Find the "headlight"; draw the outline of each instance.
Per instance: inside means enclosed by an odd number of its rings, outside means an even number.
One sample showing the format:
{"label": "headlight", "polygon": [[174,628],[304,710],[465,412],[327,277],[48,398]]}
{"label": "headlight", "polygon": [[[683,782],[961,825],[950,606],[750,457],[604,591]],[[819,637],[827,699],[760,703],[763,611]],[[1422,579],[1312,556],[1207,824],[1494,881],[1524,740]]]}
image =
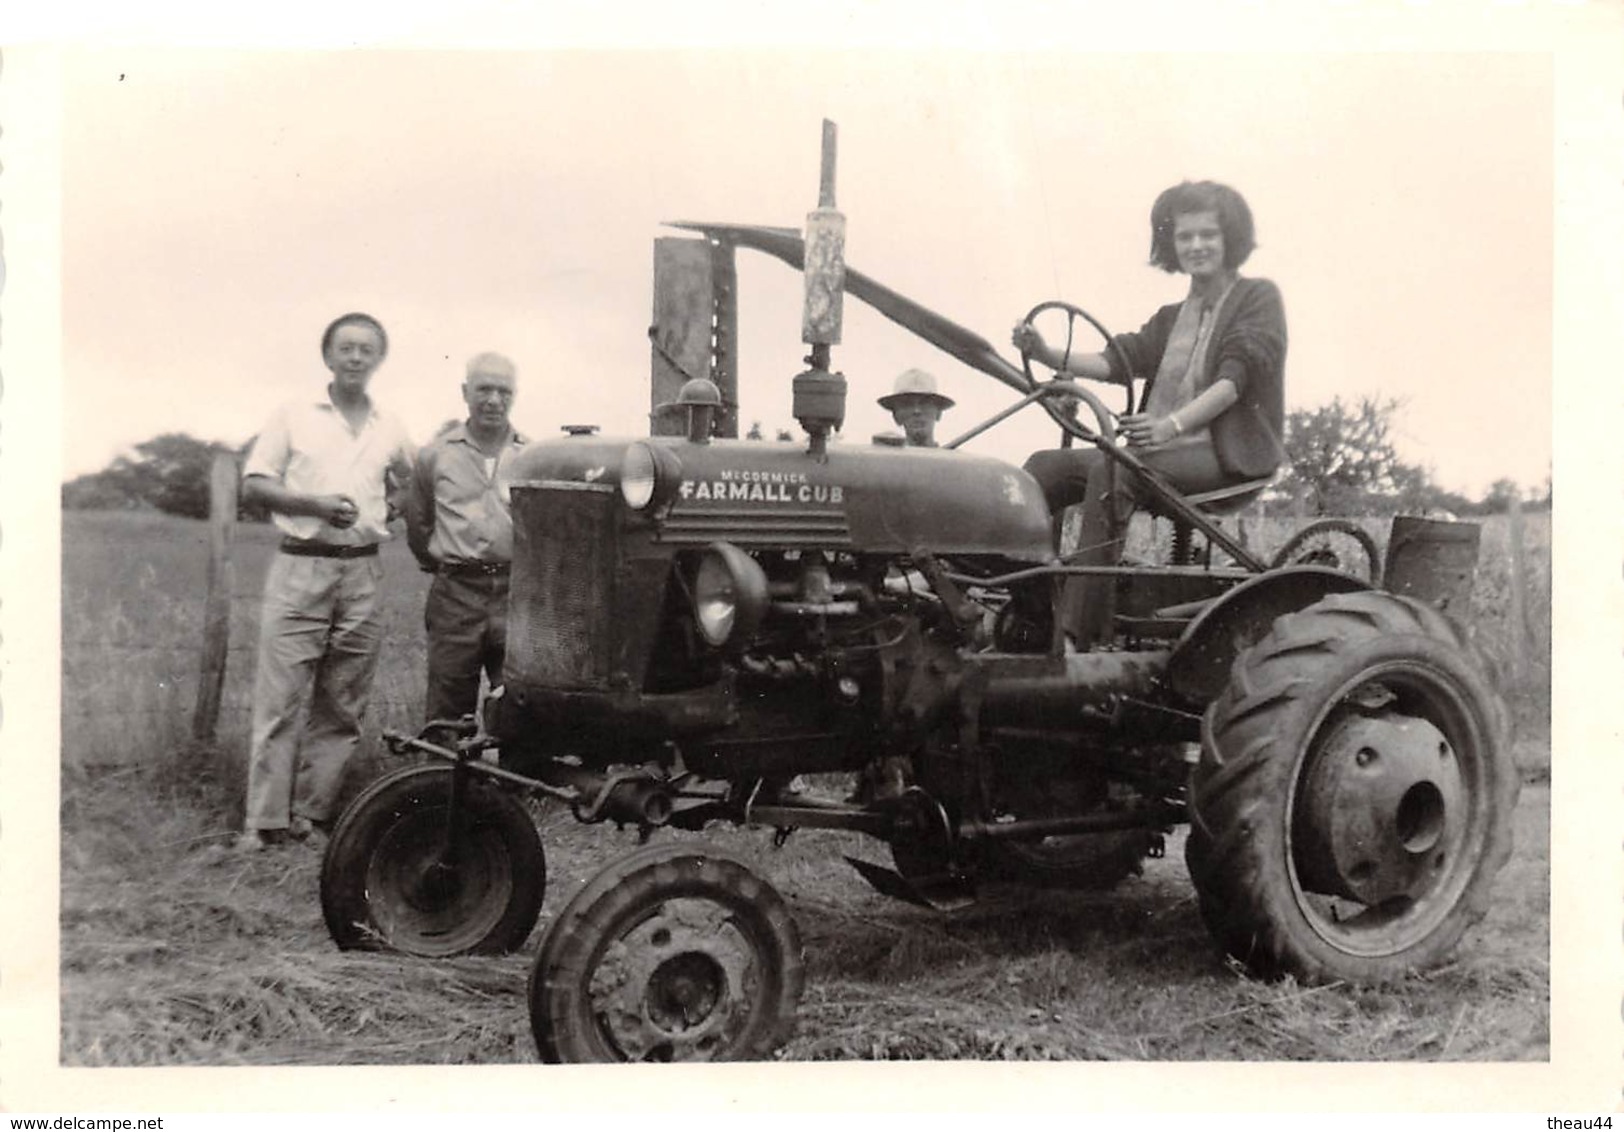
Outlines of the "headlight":
{"label": "headlight", "polygon": [[643,441],[637,441],[628,446],[622,460],[620,475],[620,488],[623,499],[630,508],[640,511],[654,509],[670,501],[679,488],[681,480],[681,464],[677,457],[666,448]]}
{"label": "headlight", "polygon": [[729,543],[714,543],[704,552],[696,571],[693,593],[696,624],[705,641],[713,647],[720,647],[730,641],[740,642],[749,639],[759,622],[768,602],[767,580],[759,564],[743,551]]}

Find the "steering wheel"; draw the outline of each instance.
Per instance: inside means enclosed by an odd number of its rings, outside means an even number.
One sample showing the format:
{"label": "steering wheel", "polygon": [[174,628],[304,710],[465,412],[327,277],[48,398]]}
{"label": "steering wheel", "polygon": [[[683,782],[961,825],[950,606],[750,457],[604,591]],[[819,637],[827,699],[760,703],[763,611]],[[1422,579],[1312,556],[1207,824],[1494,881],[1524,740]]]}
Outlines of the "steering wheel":
{"label": "steering wheel", "polygon": [[[1098,436],[1113,444],[1116,436],[1114,417],[1099,398],[1076,382],[1062,379],[1058,371],[1051,383],[1059,383],[1054,396],[1045,396],[1040,403],[1061,428],[1063,445],[1069,446],[1073,437],[1091,442],[1096,438],[1076,421],[1074,407],[1069,411],[1058,403],[1062,395],[1079,399],[1088,404],[1099,426]],[[1067,314],[1066,344],[1063,359],[1070,359],[1077,321],[1084,321],[1104,339],[1108,349],[1115,351],[1126,373],[1128,369],[1127,361],[1109,331],[1096,319],[1082,308],[1061,300],[1048,300],[1033,307],[1021,321],[1029,325],[1040,315],[1051,310],[1061,310]],[[1020,353],[1023,372],[1029,383],[1035,388],[1043,384],[1035,378],[1032,367],[1033,357],[1029,350],[1022,349]],[[1132,410],[1132,383],[1127,386],[1127,412]]]}

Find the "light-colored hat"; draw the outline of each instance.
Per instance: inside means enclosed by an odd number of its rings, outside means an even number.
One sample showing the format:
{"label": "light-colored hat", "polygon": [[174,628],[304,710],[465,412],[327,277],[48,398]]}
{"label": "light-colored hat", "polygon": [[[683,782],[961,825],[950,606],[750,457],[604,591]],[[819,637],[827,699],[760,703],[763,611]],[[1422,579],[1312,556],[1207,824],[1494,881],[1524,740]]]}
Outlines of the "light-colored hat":
{"label": "light-colored hat", "polygon": [[938,392],[936,380],[931,373],[912,367],[899,375],[895,380],[893,392],[880,398],[878,403],[887,410],[895,409],[900,400],[910,397],[924,398],[935,403],[944,410],[953,406],[956,402]]}

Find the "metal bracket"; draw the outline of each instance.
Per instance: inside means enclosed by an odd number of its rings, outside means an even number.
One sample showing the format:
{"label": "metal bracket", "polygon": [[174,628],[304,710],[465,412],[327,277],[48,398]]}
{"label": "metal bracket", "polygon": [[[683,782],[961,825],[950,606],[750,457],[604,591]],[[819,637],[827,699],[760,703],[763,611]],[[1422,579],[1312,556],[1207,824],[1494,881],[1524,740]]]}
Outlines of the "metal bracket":
{"label": "metal bracket", "polygon": [[964,593],[950,577],[933,555],[927,550],[920,548],[914,550],[909,557],[927,579],[949,613],[961,629],[970,629],[980,621],[982,615],[980,607],[966,597]]}

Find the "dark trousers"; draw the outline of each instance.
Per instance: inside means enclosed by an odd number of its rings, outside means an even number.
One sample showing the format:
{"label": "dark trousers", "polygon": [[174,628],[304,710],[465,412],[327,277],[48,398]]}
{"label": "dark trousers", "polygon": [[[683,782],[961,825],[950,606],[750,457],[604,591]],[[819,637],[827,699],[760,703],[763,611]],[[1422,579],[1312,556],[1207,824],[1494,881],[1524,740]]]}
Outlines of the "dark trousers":
{"label": "dark trousers", "polygon": [[500,683],[505,648],[509,577],[505,575],[458,575],[439,573],[431,584],[424,611],[427,634],[427,682],[425,712],[427,720],[457,718],[476,711],[482,669],[493,687]]}
{"label": "dark trousers", "polygon": [[[1094,447],[1037,451],[1027,461],[1024,468],[1041,486],[1056,524],[1057,550],[1061,517],[1066,507],[1080,503],[1083,507],[1077,550],[1067,558],[1073,565],[1108,566],[1120,563],[1128,520],[1137,497],[1132,474]],[[1114,615],[1116,579],[1106,576],[1068,578],[1062,601],[1061,618],[1078,649],[1084,649],[1106,638]],[[1209,441],[1202,441],[1135,452],[1142,463],[1158,472],[1183,492],[1200,492],[1224,486],[1235,479],[1223,470]]]}

